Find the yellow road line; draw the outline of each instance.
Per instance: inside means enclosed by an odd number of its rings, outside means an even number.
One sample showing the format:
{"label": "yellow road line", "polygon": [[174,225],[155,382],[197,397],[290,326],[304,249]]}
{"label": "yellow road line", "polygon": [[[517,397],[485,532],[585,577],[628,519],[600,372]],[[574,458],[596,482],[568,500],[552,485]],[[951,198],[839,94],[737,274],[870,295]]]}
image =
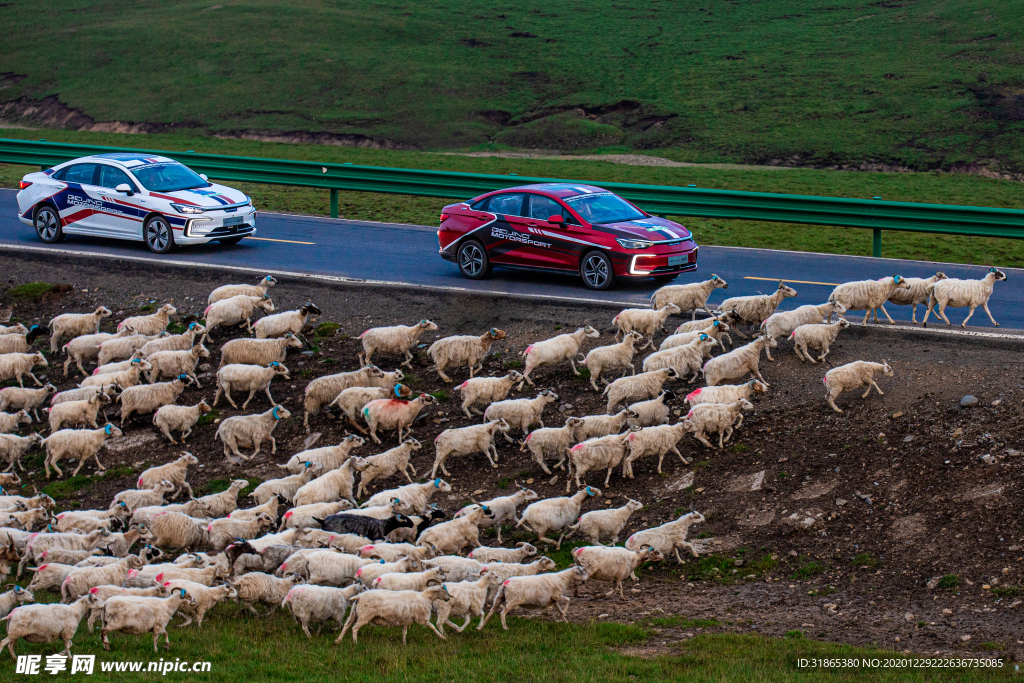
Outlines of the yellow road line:
{"label": "yellow road line", "polygon": [[777,282],[781,281],[786,282],[801,284],[821,285],[828,286],[837,286],[841,283],[818,282],[814,281],[791,280],[787,279],[762,277],[744,276],[744,278],[742,279],[753,280],[772,281]]}
{"label": "yellow road line", "polygon": [[315,243],[310,242],[287,240],[266,238],[248,237],[246,238],[249,239],[263,241],[267,241],[287,243],[307,245],[315,245]]}

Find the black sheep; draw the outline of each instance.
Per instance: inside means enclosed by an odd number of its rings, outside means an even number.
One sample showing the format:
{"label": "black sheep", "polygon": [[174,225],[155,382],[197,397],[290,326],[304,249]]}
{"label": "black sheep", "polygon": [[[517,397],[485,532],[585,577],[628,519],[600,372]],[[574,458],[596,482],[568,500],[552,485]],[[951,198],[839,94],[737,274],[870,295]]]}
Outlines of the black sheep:
{"label": "black sheep", "polygon": [[392,517],[382,520],[370,517],[343,513],[338,513],[321,520],[314,517],[313,519],[320,524],[322,529],[328,532],[342,534],[346,533],[362,536],[372,541],[385,540],[388,533],[399,528],[412,528],[415,524],[410,518],[399,513]]}
{"label": "black sheep", "polygon": [[414,522],[414,538],[418,538],[421,533],[435,522],[446,518],[446,512],[437,508],[431,508],[426,515],[411,517]]}

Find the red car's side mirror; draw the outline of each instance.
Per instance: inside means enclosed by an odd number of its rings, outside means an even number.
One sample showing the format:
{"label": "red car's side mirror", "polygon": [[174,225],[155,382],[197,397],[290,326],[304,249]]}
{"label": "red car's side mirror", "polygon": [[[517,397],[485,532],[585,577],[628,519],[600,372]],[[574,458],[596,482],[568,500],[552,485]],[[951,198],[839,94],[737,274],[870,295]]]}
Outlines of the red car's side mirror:
{"label": "red car's side mirror", "polygon": [[553,223],[563,224],[564,220],[563,216],[559,215],[553,215],[548,218],[546,222]]}

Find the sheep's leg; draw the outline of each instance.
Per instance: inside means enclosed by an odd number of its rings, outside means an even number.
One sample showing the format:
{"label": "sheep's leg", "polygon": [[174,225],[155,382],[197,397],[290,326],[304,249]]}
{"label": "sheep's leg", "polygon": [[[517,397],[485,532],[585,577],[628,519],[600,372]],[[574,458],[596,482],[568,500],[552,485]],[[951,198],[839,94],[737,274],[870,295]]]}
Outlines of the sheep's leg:
{"label": "sheep's leg", "polygon": [[737,326],[733,327],[733,331],[744,340],[749,339],[749,337],[742,332],[739,328],[739,327],[738,323]]}
{"label": "sheep's leg", "polygon": [[768,344],[766,344],[765,347],[765,351],[767,360],[771,362],[774,362],[774,360],[770,353],[770,349]]}
{"label": "sheep's leg", "polygon": [[826,343],[822,348],[822,352],[818,359],[819,360],[823,361],[830,351],[830,346]]}
{"label": "sheep's leg", "polygon": [[862,322],[862,326],[866,327],[871,313],[871,310],[872,309],[868,308],[865,314],[864,318]]}
{"label": "sheep's leg", "polygon": [[703,431],[694,434],[695,438],[707,447],[709,448],[713,448],[712,444],[708,441]]}
{"label": "sheep's leg", "polygon": [[600,369],[595,376],[593,370],[591,373],[590,382],[592,386],[595,391],[600,391],[600,390],[596,383],[599,378],[600,380]]}
{"label": "sheep's leg", "polygon": [[870,379],[870,385],[868,389],[868,393],[870,393],[871,386],[872,387],[874,387],[877,391],[879,395],[885,395],[882,391],[878,386],[876,382],[872,379],[871,381]]}
{"label": "sheep's leg", "polygon": [[415,358],[408,348],[404,350],[405,361],[401,365],[408,367],[411,371],[412,367],[412,362]]}
{"label": "sheep's leg", "polygon": [[438,365],[436,369],[437,373],[444,382],[448,383],[452,383],[453,380],[445,374],[443,365]]}
{"label": "sheep's leg", "polygon": [[757,378],[767,386],[770,386],[760,373],[759,369],[756,365],[751,371]]}
{"label": "sheep's leg", "polygon": [[[970,305],[969,309],[970,308],[968,316],[962,322],[960,327],[965,328],[967,323],[973,315],[976,309],[976,305]],[[991,314],[989,314],[989,315],[991,319]]]}
{"label": "sheep's leg", "polygon": [[570,357],[570,362],[574,375],[580,375],[580,373],[577,368],[575,364],[574,357]]}
{"label": "sheep's leg", "polygon": [[[440,468],[444,476],[449,476],[444,466],[444,457],[442,457],[438,454],[435,460],[432,471],[431,478],[436,478],[437,470]],[[360,485],[360,491],[363,489]]]}
{"label": "sheep's leg", "polygon": [[840,413],[844,412],[839,408],[837,407],[834,401],[835,397],[830,395],[826,397],[828,403],[836,412]]}
{"label": "sheep's leg", "polygon": [[[63,471],[58,467],[56,459],[50,460],[50,465],[52,466],[58,477],[63,477]],[[49,475],[48,476],[49,479]]]}
{"label": "sheep's leg", "polygon": [[881,310],[888,320],[890,324],[895,324],[895,322],[888,313],[883,302],[875,311],[876,321],[877,323],[877,310]]}
{"label": "sheep's leg", "polygon": [[983,309],[990,319],[990,320],[994,326],[998,327],[1000,325],[994,319],[988,307],[987,301],[982,303]]}
{"label": "sheep's leg", "polygon": [[912,324],[916,324],[916,309],[918,304],[916,302],[912,304],[911,303],[912,313]]}
{"label": "sheep's leg", "polygon": [[226,388],[224,393],[225,397],[234,408],[238,409],[237,403],[236,405],[231,395],[230,387]]}
{"label": "sheep's leg", "polygon": [[570,598],[566,596],[560,596],[556,601],[556,607],[560,613],[564,622],[568,623],[567,615],[567,611],[570,603]]}
{"label": "sheep's leg", "polygon": [[609,485],[610,481],[610,477],[612,473],[614,467],[608,467],[606,475],[606,479],[604,483],[604,487],[607,488]]}
{"label": "sheep's leg", "polygon": [[[496,469],[498,467],[495,461],[498,459],[498,453],[496,447],[493,443],[489,443],[484,450],[486,456],[492,467]],[[494,455],[492,459],[491,453],[492,449]]]}
{"label": "sheep's leg", "polygon": [[[101,640],[103,645],[103,649],[109,651],[110,649],[110,644],[108,636],[108,631],[105,629],[101,629]],[[11,650],[12,657],[14,656],[13,647],[9,646]]]}
{"label": "sheep's leg", "polygon": [[373,441],[378,444],[381,444],[382,442],[376,434],[376,424],[371,424],[373,425],[369,425],[370,429],[370,435]]}
{"label": "sheep's leg", "polygon": [[[446,623],[450,625],[460,633],[462,633],[469,625],[472,621],[473,615],[467,613],[464,624],[461,628],[456,625],[450,621],[446,620],[445,624]],[[482,611],[481,614],[482,617]]]}

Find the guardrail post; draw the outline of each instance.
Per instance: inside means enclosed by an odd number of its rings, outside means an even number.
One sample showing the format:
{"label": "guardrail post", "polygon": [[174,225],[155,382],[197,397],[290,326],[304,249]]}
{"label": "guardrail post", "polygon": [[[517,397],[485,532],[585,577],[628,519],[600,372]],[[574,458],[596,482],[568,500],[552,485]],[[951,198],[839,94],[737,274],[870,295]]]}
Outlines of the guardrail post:
{"label": "guardrail post", "polygon": [[882,232],[880,228],[873,228],[873,256],[877,258],[881,258],[882,238]]}
{"label": "guardrail post", "polygon": [[338,218],[338,189],[330,189],[330,216],[333,218]]}

